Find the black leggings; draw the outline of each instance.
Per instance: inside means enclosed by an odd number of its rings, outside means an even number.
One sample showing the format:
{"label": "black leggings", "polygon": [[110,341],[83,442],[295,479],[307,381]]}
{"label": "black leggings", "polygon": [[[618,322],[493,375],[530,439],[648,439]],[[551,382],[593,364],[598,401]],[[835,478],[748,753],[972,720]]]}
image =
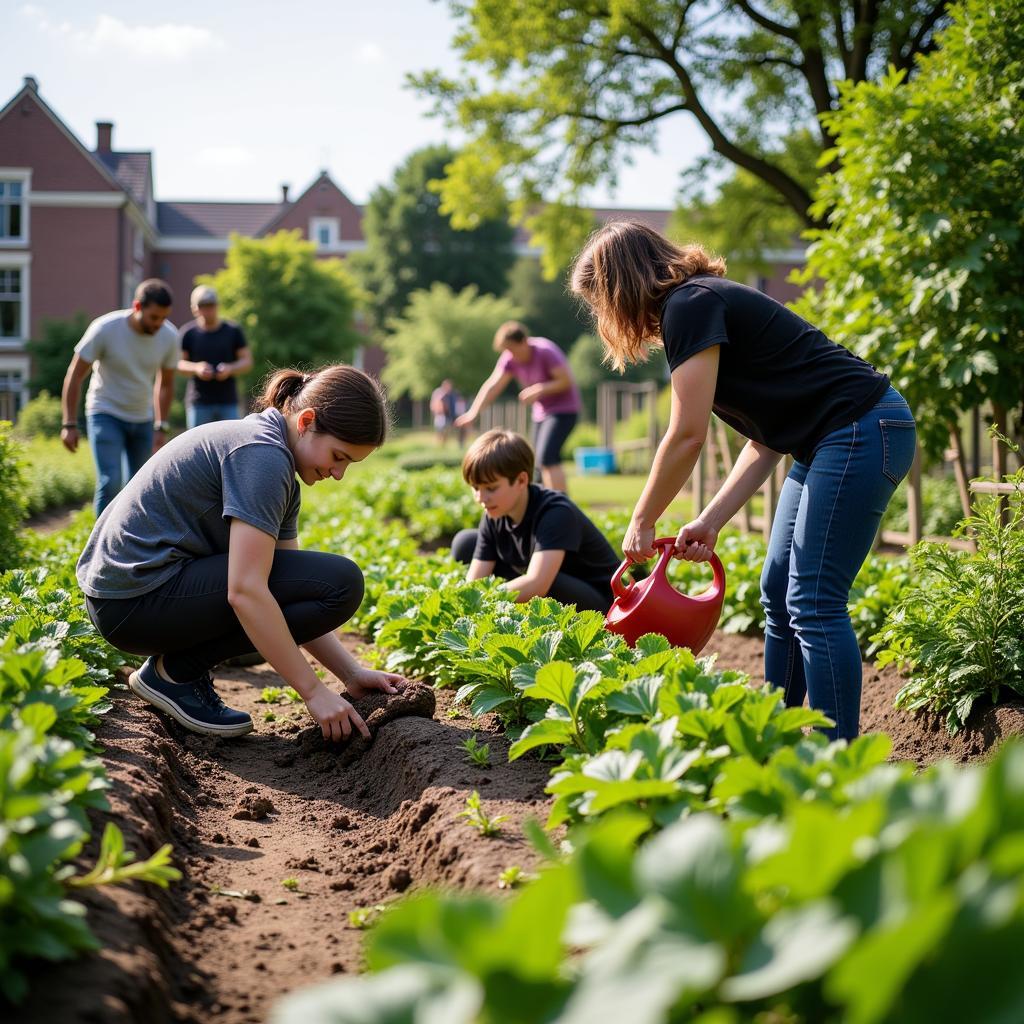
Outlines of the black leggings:
{"label": "black leggings", "polygon": [[[575,605],[578,610],[595,610],[606,614],[610,607],[612,600],[610,585],[604,590],[600,590],[588,582],[564,572],[558,572],[546,595],[566,605]],[[478,536],[478,529],[463,529],[454,538],[451,549],[453,557],[464,564],[469,564],[472,560]],[[494,575],[506,579],[512,579],[521,575],[505,562],[498,560],[495,564]]]}
{"label": "black leggings", "polygon": [[[160,588],[138,597],[119,599],[86,599],[86,606],[92,622],[107,641],[124,652],[141,655],[164,655],[164,667],[170,678],[182,681],[198,678],[226,659],[254,652],[255,648],[228,602],[227,554],[192,560]],[[295,643],[305,644],[331,632],[351,618],[361,603],[365,586],[360,568],[346,557],[315,551],[277,550],[268,580],[269,590],[281,608]]]}
{"label": "black leggings", "polygon": [[562,447],[576,425],[578,418],[578,413],[552,413],[536,423],[534,431],[534,447],[538,467],[548,467],[560,465],[563,461]]}

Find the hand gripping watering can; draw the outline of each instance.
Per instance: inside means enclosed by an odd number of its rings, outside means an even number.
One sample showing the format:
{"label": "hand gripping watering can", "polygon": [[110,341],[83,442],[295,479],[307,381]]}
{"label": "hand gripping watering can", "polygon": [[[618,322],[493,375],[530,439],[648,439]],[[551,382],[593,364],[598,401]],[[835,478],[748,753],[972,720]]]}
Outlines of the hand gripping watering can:
{"label": "hand gripping watering can", "polygon": [[708,641],[719,621],[725,592],[725,571],[717,555],[713,554],[710,562],[714,575],[711,587],[696,596],[683,595],[667,579],[667,569],[675,543],[674,536],[654,540],[654,547],[660,550],[660,557],[650,577],[625,587],[621,578],[632,561],[625,558],[610,582],[615,599],[606,617],[605,628],[623,636],[631,646],[645,633],[659,633],[676,646],[687,647],[695,654],[699,653]]}

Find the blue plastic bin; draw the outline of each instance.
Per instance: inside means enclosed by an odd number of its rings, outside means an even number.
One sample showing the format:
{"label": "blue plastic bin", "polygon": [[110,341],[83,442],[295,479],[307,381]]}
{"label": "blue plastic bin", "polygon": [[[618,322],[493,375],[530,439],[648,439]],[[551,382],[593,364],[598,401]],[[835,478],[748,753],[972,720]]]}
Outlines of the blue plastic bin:
{"label": "blue plastic bin", "polygon": [[606,475],[616,472],[615,454],[612,449],[601,447],[582,447],[575,450],[575,461],[577,472],[581,475]]}

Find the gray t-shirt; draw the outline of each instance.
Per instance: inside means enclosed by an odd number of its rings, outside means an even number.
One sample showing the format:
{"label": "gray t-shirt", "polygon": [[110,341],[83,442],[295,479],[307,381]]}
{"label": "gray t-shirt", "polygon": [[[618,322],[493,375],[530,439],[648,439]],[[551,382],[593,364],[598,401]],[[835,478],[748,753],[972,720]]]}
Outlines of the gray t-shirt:
{"label": "gray t-shirt", "polygon": [[153,394],[157,369],[176,369],[180,354],[177,329],[166,320],[153,336],[136,332],[130,324],[131,309],[111,312],[93,321],[74,350],[82,359],[92,363],[92,374],[86,397],[86,413],[106,413],[128,422],[143,423],[153,419]]}
{"label": "gray t-shirt", "polygon": [[237,518],[281,541],[296,538],[300,496],[294,461],[288,445],[286,420],[275,408],[238,420],[217,422],[189,430],[164,445],[127,484],[97,521],[76,567],[77,579],[84,593],[93,598],[133,598],[153,591],[175,575],[190,560],[228,553],[230,519]]}

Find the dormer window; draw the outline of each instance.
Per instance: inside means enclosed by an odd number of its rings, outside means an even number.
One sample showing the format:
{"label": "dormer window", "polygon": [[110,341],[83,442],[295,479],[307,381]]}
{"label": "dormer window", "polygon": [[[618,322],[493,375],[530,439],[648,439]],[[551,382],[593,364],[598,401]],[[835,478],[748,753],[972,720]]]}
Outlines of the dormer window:
{"label": "dormer window", "polygon": [[316,243],[317,247],[321,249],[329,249],[335,247],[339,241],[339,222],[338,218],[317,217],[310,220],[309,233],[309,238]]}

